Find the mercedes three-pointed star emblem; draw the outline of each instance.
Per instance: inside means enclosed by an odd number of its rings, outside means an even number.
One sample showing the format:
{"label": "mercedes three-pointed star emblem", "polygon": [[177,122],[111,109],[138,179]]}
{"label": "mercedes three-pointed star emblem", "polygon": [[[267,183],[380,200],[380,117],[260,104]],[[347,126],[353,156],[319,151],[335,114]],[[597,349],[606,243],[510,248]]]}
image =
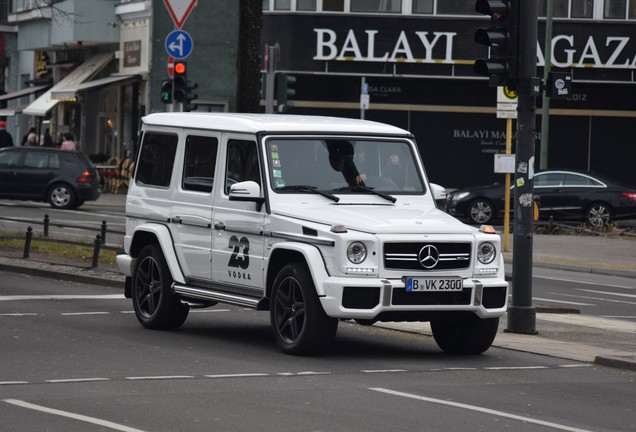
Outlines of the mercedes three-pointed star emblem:
{"label": "mercedes three-pointed star emblem", "polygon": [[432,245],[426,245],[419,251],[418,258],[421,266],[426,269],[430,269],[435,267],[439,261],[439,253],[436,247]]}

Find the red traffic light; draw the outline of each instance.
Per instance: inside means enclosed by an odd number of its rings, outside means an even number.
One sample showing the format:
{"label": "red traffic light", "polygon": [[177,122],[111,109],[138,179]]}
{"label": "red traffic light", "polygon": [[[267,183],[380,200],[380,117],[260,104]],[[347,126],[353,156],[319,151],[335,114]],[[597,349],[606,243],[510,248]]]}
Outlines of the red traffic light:
{"label": "red traffic light", "polygon": [[178,75],[182,75],[186,73],[186,63],[184,62],[175,62],[174,65],[174,73]]}

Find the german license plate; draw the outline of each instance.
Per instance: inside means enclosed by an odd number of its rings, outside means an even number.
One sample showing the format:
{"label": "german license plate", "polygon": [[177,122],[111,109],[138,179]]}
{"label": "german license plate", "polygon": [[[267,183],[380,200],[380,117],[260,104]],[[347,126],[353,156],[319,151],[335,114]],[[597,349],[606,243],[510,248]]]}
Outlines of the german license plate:
{"label": "german license plate", "polygon": [[463,288],[463,280],[460,278],[420,278],[406,277],[406,292],[420,292],[443,291],[461,291]]}

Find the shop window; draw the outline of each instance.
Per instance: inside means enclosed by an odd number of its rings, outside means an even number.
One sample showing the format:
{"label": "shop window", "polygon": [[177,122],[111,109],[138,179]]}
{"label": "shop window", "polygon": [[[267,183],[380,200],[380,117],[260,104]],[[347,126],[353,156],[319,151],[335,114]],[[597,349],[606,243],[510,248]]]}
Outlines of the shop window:
{"label": "shop window", "polygon": [[274,9],[277,10],[290,10],[291,8],[291,0],[274,0]]}
{"label": "shop window", "polygon": [[625,19],[626,8],[626,4],[627,0],[605,0],[604,9],[604,18],[609,19]]}
{"label": "shop window", "polygon": [[477,15],[477,12],[475,10],[475,1],[457,0],[438,0],[437,5],[437,13],[443,15]]}
{"label": "shop window", "polygon": [[593,18],[593,0],[572,0],[571,18]]}
{"label": "shop window", "polygon": [[344,10],[344,0],[323,0],[323,11],[334,12],[343,12]]}
{"label": "shop window", "polygon": [[433,9],[433,0],[413,0],[412,8],[412,12],[415,14],[432,14],[434,10]]}
{"label": "shop window", "polygon": [[401,12],[401,0],[351,0],[351,12],[384,12],[397,13]]}
{"label": "shop window", "polygon": [[629,1],[628,14],[628,19],[636,19],[636,0],[631,0]]}
{"label": "shop window", "polygon": [[300,11],[316,11],[316,0],[297,0],[297,10]]}

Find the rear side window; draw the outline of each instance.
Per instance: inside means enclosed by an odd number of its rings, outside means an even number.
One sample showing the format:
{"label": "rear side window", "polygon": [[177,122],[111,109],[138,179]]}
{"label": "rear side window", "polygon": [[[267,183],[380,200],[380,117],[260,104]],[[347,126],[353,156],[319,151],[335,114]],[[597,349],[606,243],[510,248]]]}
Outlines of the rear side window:
{"label": "rear side window", "polygon": [[144,135],[135,178],[136,183],[142,185],[148,185],[166,187],[170,185],[178,139],[177,135],[169,134],[145,133]]}
{"label": "rear side window", "polygon": [[23,164],[25,168],[44,169],[60,169],[60,161],[58,155],[54,153],[46,152],[36,152],[32,151],[26,153],[25,159]]}
{"label": "rear side window", "polygon": [[218,141],[216,137],[194,136],[188,136],[186,140],[185,151],[184,171],[182,185],[183,189],[208,193],[212,191],[214,172],[217,155]]}

